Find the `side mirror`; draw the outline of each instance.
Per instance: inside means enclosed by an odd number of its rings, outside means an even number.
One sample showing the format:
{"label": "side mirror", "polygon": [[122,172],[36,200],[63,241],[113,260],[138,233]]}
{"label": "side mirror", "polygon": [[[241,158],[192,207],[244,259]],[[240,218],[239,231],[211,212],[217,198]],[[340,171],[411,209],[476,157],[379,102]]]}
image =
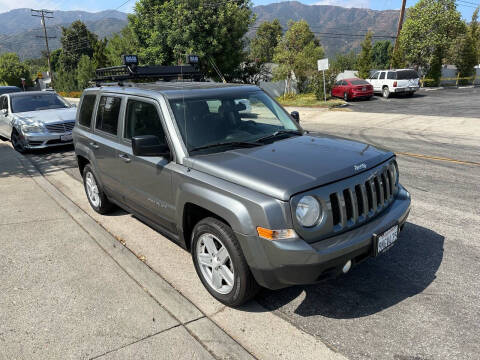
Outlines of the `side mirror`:
{"label": "side mirror", "polygon": [[161,142],[158,136],[150,135],[143,135],[143,136],[132,137],[132,148],[134,156],[157,157],[170,157],[170,151],[167,144]]}
{"label": "side mirror", "polygon": [[292,111],[294,112],[290,112],[292,113],[290,114],[293,119],[298,123],[300,122],[300,116],[298,111]]}

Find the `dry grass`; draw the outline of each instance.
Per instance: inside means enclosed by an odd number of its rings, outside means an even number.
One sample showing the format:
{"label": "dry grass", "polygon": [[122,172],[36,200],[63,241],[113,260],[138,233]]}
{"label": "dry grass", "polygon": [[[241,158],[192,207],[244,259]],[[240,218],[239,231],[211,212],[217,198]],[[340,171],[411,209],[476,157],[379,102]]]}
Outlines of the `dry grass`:
{"label": "dry grass", "polygon": [[327,102],[322,100],[318,100],[313,92],[306,94],[302,94],[282,96],[278,97],[277,101],[284,106],[299,107],[312,107],[331,108],[340,106],[345,104],[345,101],[338,99],[327,99]]}

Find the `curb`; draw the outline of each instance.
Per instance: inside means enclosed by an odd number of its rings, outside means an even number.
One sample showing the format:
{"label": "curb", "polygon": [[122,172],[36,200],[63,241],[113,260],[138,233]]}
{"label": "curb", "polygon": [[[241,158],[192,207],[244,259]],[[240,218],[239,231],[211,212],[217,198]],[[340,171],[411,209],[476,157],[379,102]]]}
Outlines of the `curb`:
{"label": "curb", "polygon": [[[316,337],[305,332],[279,316],[267,310],[254,301],[239,309],[228,308],[217,302],[205,291],[199,281],[193,280],[194,289],[184,287],[190,283],[178,284],[182,279],[152,269],[147,262],[140,261],[132,248],[128,248],[118,241],[122,237],[116,235],[116,231],[108,221],[102,222],[104,217],[93,218],[85,209],[89,209],[86,198],[77,199],[79,193],[83,193],[83,186],[67,172],[63,170],[43,175],[28,158],[24,158],[23,163],[27,162],[34,172],[42,176],[35,177],[43,189],[54,197],[59,205],[86,226],[94,228],[90,233],[94,238],[99,237],[103,243],[103,248],[117,256],[119,260],[125,261],[124,267],[139,279],[139,283],[153,297],[164,302],[163,307],[180,321],[187,329],[204,347],[218,358],[227,359],[270,359],[279,358],[296,360],[300,359],[346,359],[343,355],[331,348]],[[154,231],[134,218],[135,226],[140,226],[148,231]],[[168,298],[172,292],[181,301],[180,305]],[[172,243],[155,232],[157,241]],[[158,254],[147,253],[147,258],[158,256]],[[142,277],[135,275],[136,268],[140,270]],[[175,245],[181,253],[184,258],[186,253]],[[187,272],[184,276],[195,276]],[[178,254],[172,253],[172,258]],[[85,204],[79,205],[84,200]],[[180,263],[183,259],[177,259]]]}

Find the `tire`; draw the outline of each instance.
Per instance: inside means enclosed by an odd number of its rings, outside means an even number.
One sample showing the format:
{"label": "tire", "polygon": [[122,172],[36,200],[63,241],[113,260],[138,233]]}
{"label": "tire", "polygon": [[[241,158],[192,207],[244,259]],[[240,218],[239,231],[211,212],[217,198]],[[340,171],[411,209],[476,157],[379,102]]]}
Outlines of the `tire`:
{"label": "tire", "polygon": [[347,92],[345,92],[343,97],[344,101],[348,102],[349,101],[349,97]]}
{"label": "tire", "polygon": [[110,202],[101,188],[98,183],[98,181],[90,165],[87,164],[84,169],[83,174],[83,178],[84,186],[88,201],[93,209],[98,213],[103,215],[110,213],[114,209],[114,205]]}
{"label": "tire", "polygon": [[384,88],[383,86],[382,93],[383,97],[388,99],[390,96],[390,92],[388,87],[386,85]]}
{"label": "tire", "polygon": [[260,288],[253,276],[245,259],[240,246],[231,228],[223,222],[217,219],[209,217],[202,220],[197,223],[193,231],[191,249],[194,265],[197,273],[204,286],[211,295],[224,304],[228,306],[235,307],[239,306],[251,299],[257,294]]}
{"label": "tire", "polygon": [[20,135],[16,129],[13,129],[12,132],[11,137],[11,141],[14,149],[18,152],[23,154],[27,153],[27,150],[24,143]]}

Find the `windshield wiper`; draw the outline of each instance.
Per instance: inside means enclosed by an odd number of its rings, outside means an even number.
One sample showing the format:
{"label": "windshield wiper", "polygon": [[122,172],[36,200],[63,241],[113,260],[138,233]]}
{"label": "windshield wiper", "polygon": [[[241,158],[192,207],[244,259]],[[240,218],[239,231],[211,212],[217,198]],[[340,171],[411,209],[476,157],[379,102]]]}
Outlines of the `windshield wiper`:
{"label": "windshield wiper", "polygon": [[256,142],[250,142],[234,141],[232,142],[225,142],[210,144],[193,148],[189,150],[190,152],[213,148],[218,147],[228,146],[237,147],[249,147],[262,146],[263,144]]}
{"label": "windshield wiper", "polygon": [[266,136],[260,138],[255,141],[257,142],[261,142],[275,138],[280,135],[290,134],[297,135],[303,135],[303,132],[299,130],[289,130],[284,129],[276,131],[275,132]]}

